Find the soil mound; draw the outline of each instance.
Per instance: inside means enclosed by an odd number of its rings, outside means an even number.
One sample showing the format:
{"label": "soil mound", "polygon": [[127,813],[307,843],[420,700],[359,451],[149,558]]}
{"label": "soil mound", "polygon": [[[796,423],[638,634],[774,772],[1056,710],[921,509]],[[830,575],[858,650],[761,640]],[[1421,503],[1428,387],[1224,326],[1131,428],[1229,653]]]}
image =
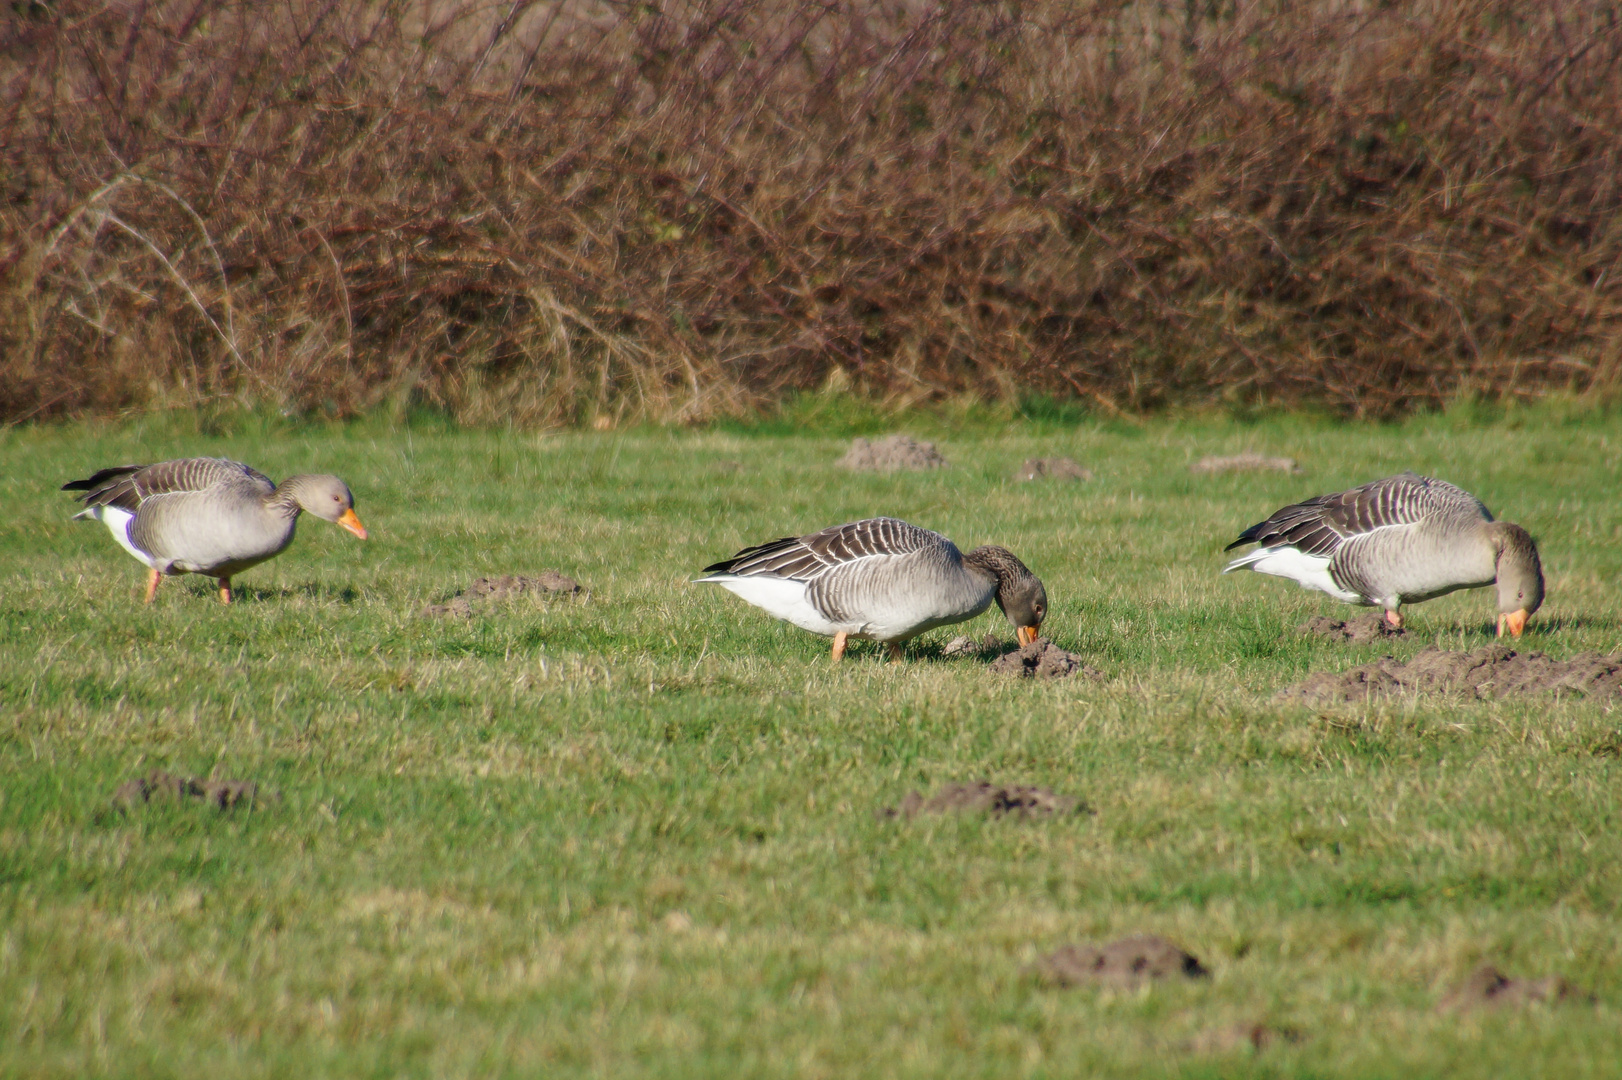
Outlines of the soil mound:
{"label": "soil mound", "polygon": [[1189,465],[1192,473],[1212,475],[1235,471],[1277,471],[1298,474],[1304,471],[1294,459],[1286,457],[1272,457],[1251,453],[1229,456],[1207,456]]}
{"label": "soil mound", "polygon": [[1103,672],[1085,663],[1083,656],[1059,648],[1046,638],[1039,638],[1030,644],[1005,654],[990,664],[990,670],[1001,674],[1048,679],[1066,678],[1079,673],[1091,680],[1101,680],[1106,677]]}
{"label": "soil mound", "polygon": [[1096,985],[1100,986],[1131,987],[1153,980],[1172,978],[1203,978],[1209,974],[1198,959],[1161,937],[1150,935],[1136,935],[1103,945],[1086,944],[1065,946],[1042,958],[1034,967],[1042,981],[1061,986]]}
{"label": "soil mound", "polygon": [[988,633],[978,639],[963,634],[952,639],[943,647],[942,654],[943,658],[973,657],[978,658],[995,651],[1002,642],[993,634]]}
{"label": "soil mound", "polygon": [[1388,638],[1400,638],[1406,635],[1406,629],[1392,627],[1382,612],[1342,620],[1328,616],[1318,616],[1296,627],[1296,634],[1300,636],[1317,636],[1353,644],[1362,644]]}
{"label": "soil mound", "polygon": [[1010,816],[1022,819],[1050,818],[1076,813],[1093,813],[1086,803],[1076,798],[1059,794],[1045,787],[996,785],[983,781],[978,783],[947,785],[927,799],[915,791],[909,793],[898,806],[880,808],[878,816],[884,819],[902,818],[910,820],[920,814],[940,814],[950,812],[971,812],[998,818]]}
{"label": "soil mound", "polygon": [[1586,1000],[1590,997],[1571,986],[1563,976],[1555,975],[1536,980],[1510,978],[1488,963],[1476,969],[1464,983],[1442,999],[1438,1006],[1439,1011],[1465,1011],[1493,1007],[1524,1007],[1535,1002],[1554,1003],[1570,999]]}
{"label": "soil mound", "polygon": [[1318,673],[1276,695],[1277,700],[1313,704],[1365,701],[1376,695],[1403,693],[1458,693],[1481,699],[1550,692],[1571,692],[1596,697],[1609,697],[1622,691],[1622,658],[1585,653],[1566,661],[1556,661],[1540,653],[1520,653],[1505,645],[1490,645],[1468,652],[1445,651],[1430,646],[1404,665],[1389,657],[1339,673]]}
{"label": "soil mound", "polygon": [[1023,481],[1033,481],[1043,479],[1082,481],[1089,481],[1093,479],[1093,473],[1069,457],[1057,457],[1055,458],[1035,458],[1025,461],[1015,473],[1015,479]]}
{"label": "soil mound", "polygon": [[847,452],[838,462],[840,466],[855,471],[916,471],[945,467],[948,463],[933,443],[916,440],[906,435],[896,434],[873,440],[856,438]]}
{"label": "soil mound", "polygon": [[526,593],[546,594],[556,596],[572,596],[582,593],[581,585],[556,570],[545,570],[537,577],[510,575],[477,579],[469,586],[444,603],[426,605],[423,610],[424,616],[444,616],[471,617],[475,602],[499,601]]}
{"label": "soil mound", "polygon": [[128,780],[115,790],[110,800],[115,811],[126,813],[149,802],[161,800],[182,801],[192,800],[213,805],[221,811],[241,805],[253,805],[269,801],[280,801],[276,795],[263,789],[254,781],[179,776],[163,770],[156,770],[148,774]]}

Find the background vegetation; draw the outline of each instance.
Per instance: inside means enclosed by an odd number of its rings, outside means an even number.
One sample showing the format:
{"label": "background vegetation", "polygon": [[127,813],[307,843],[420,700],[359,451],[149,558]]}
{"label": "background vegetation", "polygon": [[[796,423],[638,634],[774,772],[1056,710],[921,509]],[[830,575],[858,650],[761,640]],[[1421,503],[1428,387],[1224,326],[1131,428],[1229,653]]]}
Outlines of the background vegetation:
{"label": "background vegetation", "polygon": [[[1059,424],[917,420],[953,464],[926,474],[855,475],[833,468],[845,439],[739,428],[523,435],[434,425],[140,422],[0,430],[0,1043],[0,1077],[604,1077],[1615,1077],[1622,1018],[1622,860],[1616,702],[1415,698],[1319,710],[1280,707],[1272,693],[1310,672],[1492,641],[1491,595],[1460,594],[1412,608],[1409,639],[1354,649],[1292,635],[1308,615],[1352,610],[1279,581],[1218,573],[1229,538],[1285,501],[1415,466],[1462,483],[1540,537],[1551,590],[1521,646],[1561,656],[1622,646],[1622,504],[1613,496],[1622,447],[1611,420],[1542,410],[1476,418],[1465,411],[1382,426],[1301,420]],[[964,543],[1005,542],[1044,577],[1054,606],[1046,631],[1109,675],[1034,686],[938,654],[950,631],[927,634],[896,667],[865,643],[835,669],[826,643],[687,578],[747,542],[882,511],[942,529]],[[331,467],[352,483],[371,541],[307,520],[289,552],[237,579],[241,603],[222,608],[205,580],[172,582],[145,608],[141,569],[96,525],[70,521],[63,479],[156,454],[237,454],[275,475]],[[1131,992],[1043,989],[1025,968],[1057,945],[1138,931],[1167,934],[1211,967],[1211,980]],[[1047,785],[1087,800],[1097,815],[1044,823],[875,819],[910,790],[979,779]],[[157,804],[122,818],[107,811],[116,784],[154,768],[259,780],[284,798],[252,812]],[[1482,960],[1525,978],[1561,973],[1598,1000],[1458,1016],[1435,1005]],[[468,620],[423,618],[421,609],[482,575],[549,568],[581,580],[590,600],[495,604]],[[1309,474],[1195,476],[1191,460],[1247,450],[1298,457]],[[1097,474],[1086,484],[1012,482],[1013,468],[1033,454],[1070,454]],[[1262,1051],[1200,1049],[1210,1032],[1257,1021],[1299,1035]],[[994,612],[965,628],[1012,637]]]}
{"label": "background vegetation", "polygon": [[1047,0],[930,4],[901,0],[635,0],[344,2],[337,0],[27,0],[0,22],[0,418],[11,420],[228,398],[335,415],[420,403],[472,422],[563,423],[642,416],[676,421],[743,413],[833,378],[894,404],[964,393],[995,400],[1039,392],[1129,411],[1175,402],[1310,403],[1348,414],[1389,414],[1465,396],[1533,394],[1550,387],[1609,394],[1622,362],[1617,263],[1622,254],[1622,35],[1614,2]]}

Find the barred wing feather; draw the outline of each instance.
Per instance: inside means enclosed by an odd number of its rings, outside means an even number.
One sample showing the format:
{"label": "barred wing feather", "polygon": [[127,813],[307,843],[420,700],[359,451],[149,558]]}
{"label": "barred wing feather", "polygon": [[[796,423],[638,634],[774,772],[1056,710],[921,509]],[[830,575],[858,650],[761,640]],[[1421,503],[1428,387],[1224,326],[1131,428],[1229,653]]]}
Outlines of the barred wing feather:
{"label": "barred wing feather", "polygon": [[144,500],[155,496],[198,492],[223,484],[241,484],[265,495],[274,494],[275,486],[267,477],[246,465],[225,459],[191,458],[168,461],[149,466],[131,465],[100,470],[89,478],[64,484],[62,490],[86,492],[80,499],[88,507],[109,506],[135,513]]}
{"label": "barred wing feather", "polygon": [[730,574],[738,576],[772,576],[801,581],[811,581],[835,568],[873,557],[906,555],[934,546],[951,543],[939,534],[893,518],[874,518],[836,526],[799,537],[785,537],[743,549],[731,558],[705,567],[703,572]]}
{"label": "barred wing feather", "polygon": [[1307,556],[1331,557],[1347,540],[1388,528],[1418,524],[1424,520],[1456,517],[1492,521],[1492,516],[1478,499],[1456,486],[1409,472],[1342,492],[1319,496],[1281,509],[1264,521],[1248,528],[1225,551],[1253,542],[1268,548],[1291,547]]}

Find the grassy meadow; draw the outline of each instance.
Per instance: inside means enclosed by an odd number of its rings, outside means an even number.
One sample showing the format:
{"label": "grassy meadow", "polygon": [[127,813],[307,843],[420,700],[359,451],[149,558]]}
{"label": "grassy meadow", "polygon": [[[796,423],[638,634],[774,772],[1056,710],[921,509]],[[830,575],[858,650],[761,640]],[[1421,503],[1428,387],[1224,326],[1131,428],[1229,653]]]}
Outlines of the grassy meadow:
{"label": "grassy meadow", "polygon": [[[1477,416],[1465,411],[1377,427],[1308,419],[1123,421],[907,417],[893,428],[939,441],[952,467],[920,474],[854,475],[833,467],[851,433],[839,423],[561,434],[458,430],[431,423],[323,425],[154,419],[0,430],[0,1076],[491,1077],[1618,1076],[1622,1034],[1622,723],[1614,703],[1546,699],[1481,703],[1425,698],[1313,711],[1273,704],[1273,692],[1311,672],[1492,640],[1491,593],[1462,593],[1410,609],[1408,639],[1355,648],[1294,638],[1290,629],[1315,613],[1356,611],[1257,574],[1219,576],[1223,544],[1282,504],[1412,467],[1457,482],[1540,538],[1550,591],[1522,646],[1560,656],[1622,648],[1622,431],[1612,416],[1543,410]],[[1036,686],[939,656],[950,627],[921,637],[898,666],[867,642],[834,667],[826,643],[688,578],[744,544],[882,512],[945,532],[963,545],[1006,543],[1045,580],[1054,611],[1044,631],[1110,676]],[[332,470],[350,482],[368,543],[307,517],[288,552],[237,579],[240,603],[222,608],[206,579],[173,579],[143,608],[140,568],[57,487],[105,465],[195,454],[236,456],[273,476]],[[1211,979],[1128,991],[1044,988],[1026,969],[1059,944],[1159,932],[1202,958]],[[977,779],[1049,785],[1097,811],[1048,823],[874,816],[911,790]],[[121,780],[158,768],[259,780],[283,798],[249,811],[156,803],[119,817],[107,800]],[[1517,976],[1564,975],[1596,1000],[1454,1016],[1436,1003],[1483,960]],[[455,620],[419,614],[479,576],[561,569],[590,591],[582,601],[518,597]],[[1194,476],[1191,460],[1245,449],[1297,457],[1307,473]],[[1012,470],[1034,455],[1071,455],[1097,474],[1087,483],[1016,483]],[[1263,1050],[1201,1050],[1210,1032],[1255,1021],[1299,1034]],[[994,608],[966,629],[1014,636]]]}

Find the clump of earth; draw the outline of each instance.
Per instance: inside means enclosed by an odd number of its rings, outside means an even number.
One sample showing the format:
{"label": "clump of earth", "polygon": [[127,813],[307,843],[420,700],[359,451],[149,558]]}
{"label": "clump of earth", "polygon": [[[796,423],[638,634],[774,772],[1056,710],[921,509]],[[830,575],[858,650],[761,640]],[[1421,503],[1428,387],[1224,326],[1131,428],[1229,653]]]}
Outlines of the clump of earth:
{"label": "clump of earth", "polygon": [[1063,987],[1086,985],[1131,988],[1150,981],[1176,978],[1193,979],[1206,977],[1209,973],[1197,958],[1163,938],[1152,935],[1135,935],[1105,944],[1067,945],[1044,957],[1035,966],[1036,973],[1044,982]]}
{"label": "clump of earth", "polygon": [[1561,662],[1540,653],[1521,653],[1508,646],[1495,644],[1464,653],[1428,647],[1403,664],[1389,657],[1339,673],[1318,673],[1276,695],[1277,700],[1307,704],[1362,702],[1376,696],[1406,693],[1458,693],[1481,699],[1551,692],[1570,692],[1598,698],[1612,696],[1622,690],[1622,659],[1589,652]]}
{"label": "clump of earth", "polygon": [[497,601],[528,593],[556,596],[572,596],[581,593],[581,586],[572,579],[555,570],[545,570],[537,577],[510,575],[477,579],[469,586],[444,603],[427,605],[423,610],[424,616],[444,616],[471,617],[475,604]]}
{"label": "clump of earth", "polygon": [[967,635],[960,635],[950,640],[942,649],[942,658],[974,657],[978,658],[995,651],[1001,646],[1002,642],[996,635],[989,633],[978,639]]}
{"label": "clump of earth", "polygon": [[902,433],[875,439],[856,438],[846,453],[838,462],[840,466],[855,471],[891,472],[896,471],[918,471],[946,467],[948,463],[933,443],[920,441]]}
{"label": "clump of earth", "polygon": [[1584,999],[1589,997],[1569,984],[1563,976],[1555,975],[1535,980],[1510,978],[1488,963],[1476,969],[1463,984],[1442,999],[1438,1006],[1438,1010],[1459,1012],[1492,1007],[1522,1007],[1537,1002],[1554,1003],[1569,999]]}
{"label": "clump of earth", "polygon": [[1093,473],[1069,457],[1057,457],[1055,458],[1034,458],[1026,460],[1015,473],[1015,479],[1023,481],[1033,481],[1043,479],[1082,481],[1089,481],[1093,479]]}
{"label": "clump of earth", "polygon": [[1391,626],[1381,611],[1376,613],[1338,621],[1330,616],[1318,616],[1296,627],[1296,634],[1302,636],[1317,636],[1340,642],[1359,644],[1390,638],[1400,638],[1406,636],[1406,629]]}
{"label": "clump of earth", "polygon": [[1190,465],[1190,472],[1211,475],[1236,471],[1277,471],[1294,474],[1298,474],[1304,471],[1294,458],[1265,456],[1253,452],[1229,456],[1206,456]]}
{"label": "clump of earth", "polygon": [[1006,653],[989,665],[991,670],[1000,674],[1047,679],[1067,678],[1078,673],[1091,680],[1103,680],[1106,676],[1102,671],[1087,664],[1081,655],[1061,649],[1045,638],[1040,638],[1017,650]]}
{"label": "clump of earth", "polygon": [[998,818],[1011,816],[1022,819],[1051,818],[1076,813],[1092,813],[1086,803],[1074,797],[1059,794],[1046,787],[1014,785],[996,785],[986,781],[971,784],[954,784],[945,786],[927,799],[916,791],[910,792],[898,806],[880,808],[878,817],[911,819],[921,814],[941,814],[949,812],[970,812]]}
{"label": "clump of earth", "polygon": [[162,770],[156,770],[148,774],[128,780],[116,789],[111,798],[112,807],[119,812],[127,812],[153,801],[195,801],[211,805],[222,811],[241,805],[252,805],[267,801],[279,801],[278,797],[262,788],[254,781],[182,776]]}

